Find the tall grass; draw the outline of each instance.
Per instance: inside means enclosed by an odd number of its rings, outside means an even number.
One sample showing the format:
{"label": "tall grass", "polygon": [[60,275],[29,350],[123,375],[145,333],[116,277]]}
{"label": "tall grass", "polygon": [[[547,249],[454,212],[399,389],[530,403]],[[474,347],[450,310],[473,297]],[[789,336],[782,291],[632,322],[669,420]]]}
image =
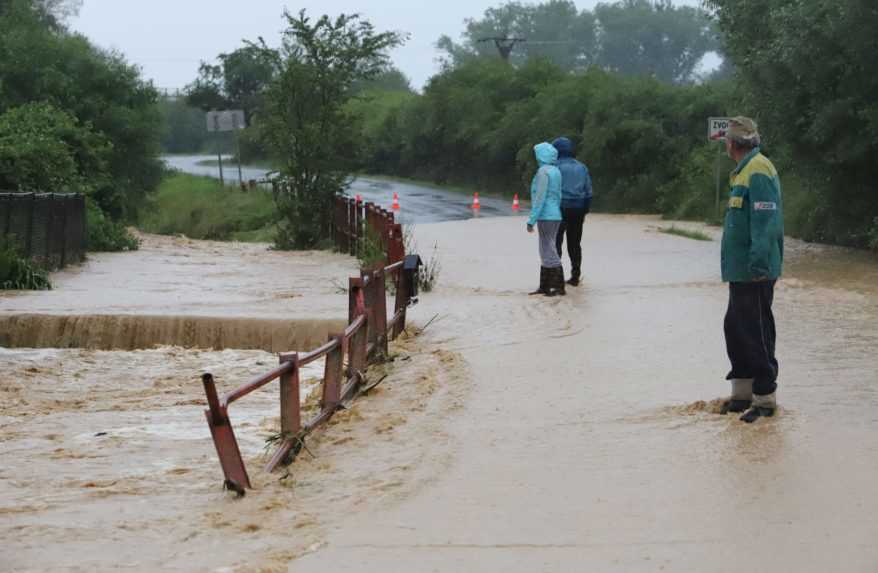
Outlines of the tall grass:
{"label": "tall grass", "polygon": [[21,256],[12,246],[4,242],[0,242],[0,289],[7,290],[46,290],[51,289],[48,273],[30,260]]}
{"label": "tall grass", "polygon": [[273,240],[276,211],[271,193],[263,189],[244,191],[232,186],[224,187],[215,179],[172,172],[165,178],[152,199],[147,212],[142,218],[141,227],[144,231],[161,234],[182,234],[194,239],[225,240],[235,240],[251,242],[269,242]]}

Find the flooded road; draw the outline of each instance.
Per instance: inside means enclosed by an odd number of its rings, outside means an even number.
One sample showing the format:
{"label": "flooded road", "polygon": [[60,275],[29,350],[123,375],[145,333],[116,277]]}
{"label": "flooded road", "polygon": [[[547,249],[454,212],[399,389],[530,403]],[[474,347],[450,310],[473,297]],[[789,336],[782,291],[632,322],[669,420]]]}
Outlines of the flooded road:
{"label": "flooded road", "polygon": [[[789,241],[786,274],[776,291],[780,414],[750,426],[712,412],[728,390],[722,328],[728,290],[719,281],[719,245],[658,233],[654,217],[589,216],[584,230],[584,284],[564,298],[527,297],[540,276],[536,241],[519,218],[490,218],[418,225],[417,242],[436,246],[441,266],[438,287],[409,312],[410,320],[428,327],[421,337],[400,341],[386,383],[319,435],[288,476],[256,474],[257,489],[238,501],[219,489],[220,472],[201,412],[204,406],[198,375],[210,367],[223,389],[277,362],[274,355],[260,351],[186,351],[166,347],[136,352],[73,350],[8,350],[0,352],[1,448],[0,562],[15,571],[522,571],[738,571],[755,567],[772,571],[872,573],[878,569],[878,375],[878,262],[866,255]],[[229,317],[250,305],[268,319],[272,292],[296,291],[287,261],[244,251],[238,270],[253,268],[253,279],[215,276],[205,298],[226,300]],[[231,414],[245,425],[245,458],[258,468],[264,438],[276,430],[276,396],[267,390]],[[76,299],[59,298],[18,300],[19,309],[74,307]],[[197,284],[183,281],[180,307],[198,308]],[[296,302],[281,298],[279,312],[293,314]],[[290,273],[275,282],[269,270]]]}
{"label": "flooded road", "polygon": [[[416,224],[463,220],[484,217],[495,217],[518,216],[511,208],[511,200],[483,196],[479,198],[481,207],[477,212],[472,209],[472,195],[445,190],[439,187],[362,176],[355,179],[346,193],[351,197],[361,195],[364,201],[374,203],[388,210],[392,209],[394,192],[398,194],[401,208],[396,214],[398,222],[405,224]],[[218,167],[198,164],[206,160],[216,159],[209,156],[167,156],[163,158],[168,165],[183,172],[201,176],[219,177]],[[267,176],[269,170],[245,166],[243,170],[245,181],[250,179],[259,180]],[[225,170],[226,181],[231,181],[228,170]],[[521,196],[524,200],[526,194],[522,189]],[[237,178],[237,166],[233,172]]]}
{"label": "flooded road", "polygon": [[503,219],[421,226],[418,240],[438,243],[444,269],[439,290],[424,299],[419,316],[440,315],[426,334],[427,343],[461,354],[472,373],[473,389],[459,415],[447,421],[456,454],[453,466],[432,485],[400,503],[359,513],[330,535],[324,549],[297,562],[292,571],[319,571],[331,562],[335,571],[437,570],[570,571],[736,571],[753,567],[773,571],[824,571],[871,572],[878,570],[878,488],[878,317],[877,262],[842,250],[811,247],[790,240],[788,274],[777,290],[780,416],[751,425],[712,412],[728,390],[724,377],[728,369],[721,329],[728,291],[719,281],[719,241],[705,243],[657,233],[655,220],[641,217],[589,216],[585,232],[584,285],[559,300],[523,296],[538,280],[536,242],[518,222]]}
{"label": "flooded road", "polygon": [[[207,162],[217,162],[217,155],[169,155],[162,156],[162,160],[170,167],[185,173],[219,179],[219,166]],[[238,184],[238,168],[230,156],[223,156],[223,174],[226,184]],[[270,170],[264,168],[242,165],[241,173],[244,183],[253,180],[260,180],[266,178]]]}

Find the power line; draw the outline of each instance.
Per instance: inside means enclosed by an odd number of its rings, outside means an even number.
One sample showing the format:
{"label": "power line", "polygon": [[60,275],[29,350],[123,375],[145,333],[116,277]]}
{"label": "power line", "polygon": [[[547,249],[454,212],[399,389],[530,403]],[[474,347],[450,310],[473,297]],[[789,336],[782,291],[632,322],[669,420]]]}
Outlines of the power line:
{"label": "power line", "polygon": [[526,38],[512,37],[489,37],[480,39],[477,41],[481,43],[488,42],[493,42],[498,50],[502,59],[508,63],[512,51],[517,44],[527,42]]}

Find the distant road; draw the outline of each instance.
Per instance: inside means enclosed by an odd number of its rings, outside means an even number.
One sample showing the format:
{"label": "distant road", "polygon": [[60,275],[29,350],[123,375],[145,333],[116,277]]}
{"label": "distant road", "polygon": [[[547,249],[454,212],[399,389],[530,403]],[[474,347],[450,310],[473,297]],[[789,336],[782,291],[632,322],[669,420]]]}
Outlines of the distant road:
{"label": "distant road", "polygon": [[[375,203],[387,209],[391,209],[394,192],[398,193],[401,208],[398,214],[398,220],[406,224],[429,223],[469,219],[475,216],[482,217],[514,216],[510,200],[485,197],[480,198],[481,208],[477,216],[471,207],[472,199],[471,195],[416,184],[361,177],[354,182],[348,191],[349,196],[361,195],[365,201]],[[212,165],[199,165],[203,160],[215,160],[215,156],[194,155],[190,156],[167,156],[163,158],[168,165],[185,173],[219,178],[218,166]],[[244,180],[265,178],[269,171],[263,168],[243,166],[242,173]],[[236,182],[238,177],[237,165],[231,162],[226,165],[224,157],[224,174],[226,182]]]}

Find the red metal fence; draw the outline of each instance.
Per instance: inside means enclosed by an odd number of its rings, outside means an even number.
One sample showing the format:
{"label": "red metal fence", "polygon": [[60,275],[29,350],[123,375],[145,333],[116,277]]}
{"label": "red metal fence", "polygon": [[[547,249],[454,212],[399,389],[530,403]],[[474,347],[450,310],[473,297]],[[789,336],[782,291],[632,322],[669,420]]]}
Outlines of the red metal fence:
{"label": "red metal fence", "polygon": [[395,222],[394,214],[372,203],[367,203],[346,197],[336,197],[333,221],[333,238],[338,250],[358,257],[368,249],[367,241],[379,241],[386,258],[386,263],[391,264],[401,261],[405,255],[405,248],[402,226]]}
{"label": "red metal fence", "polygon": [[[229,414],[231,404],[277,379],[280,383],[280,413],[281,423],[280,444],[265,469],[272,472],[279,464],[290,463],[303,445],[305,437],[330,418],[340,405],[368,387],[365,374],[370,361],[387,355],[389,340],[395,339],[405,328],[407,307],[417,301],[417,274],[420,261],[416,254],[406,257],[403,252],[392,265],[365,272],[349,281],[349,325],[343,332],[330,336],[328,342],[319,348],[307,353],[280,353],[278,367],[219,397],[212,374],[203,374],[202,379],[209,408],[205,412],[228,488],[243,494],[246,488],[252,488],[237,442]],[[300,402],[300,374],[303,367],[325,357],[325,368],[321,391],[320,413],[303,423]],[[394,278],[396,294],[393,316],[387,319],[387,277]]]}

